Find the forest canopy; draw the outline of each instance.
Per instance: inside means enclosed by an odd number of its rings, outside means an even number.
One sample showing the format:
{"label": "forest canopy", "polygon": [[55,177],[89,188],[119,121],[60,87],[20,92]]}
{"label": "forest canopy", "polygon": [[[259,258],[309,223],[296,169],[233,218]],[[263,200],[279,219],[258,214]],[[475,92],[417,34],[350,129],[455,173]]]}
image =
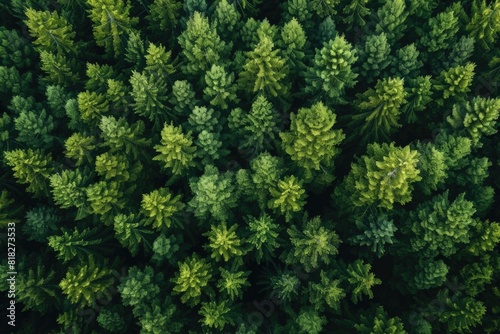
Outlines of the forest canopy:
{"label": "forest canopy", "polygon": [[[16,302],[15,328],[4,315],[1,327],[16,333],[123,333],[162,334],[229,333],[246,334],[393,333],[500,333],[500,139],[500,0],[447,1],[419,0],[9,0],[0,2],[0,244],[10,252],[0,259],[0,292]],[[9,272],[15,272],[15,298],[10,295]],[[4,313],[10,303],[1,301]]]}

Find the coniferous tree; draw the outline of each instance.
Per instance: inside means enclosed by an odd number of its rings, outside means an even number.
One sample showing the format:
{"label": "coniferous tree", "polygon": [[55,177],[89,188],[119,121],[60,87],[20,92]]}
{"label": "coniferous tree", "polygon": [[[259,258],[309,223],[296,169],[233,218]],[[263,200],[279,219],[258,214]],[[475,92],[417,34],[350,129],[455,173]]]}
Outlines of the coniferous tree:
{"label": "coniferous tree", "polygon": [[186,61],[182,68],[184,72],[189,75],[200,75],[210,69],[211,65],[218,64],[226,52],[226,46],[225,42],[221,40],[214,26],[210,24],[208,18],[196,10],[187,22],[185,31],[178,37],[178,42],[182,49],[182,53]]}
{"label": "coniferous tree", "polygon": [[311,219],[304,217],[303,228],[301,231],[294,225],[287,230],[292,244],[292,249],[286,258],[286,262],[292,264],[297,262],[302,264],[307,272],[317,268],[322,263],[329,264],[331,261],[331,256],[338,253],[338,246],[341,242],[339,237],[333,230],[327,229],[327,225],[323,223],[319,217],[315,217]]}
{"label": "coniferous tree", "polygon": [[255,249],[257,262],[260,263],[263,259],[266,260],[271,258],[274,254],[276,249],[280,247],[280,243],[278,238],[280,230],[280,226],[276,223],[273,220],[268,214],[264,213],[257,217],[248,217],[247,220],[249,235],[246,239],[247,243],[251,245],[251,247]]}
{"label": "coniferous tree", "polygon": [[26,8],[25,14],[27,19],[25,22],[30,31],[30,35],[37,39],[32,43],[36,45],[37,51],[41,52],[43,51],[57,53],[73,53],[77,52],[77,48],[73,40],[76,34],[67,20],[56,12],[44,11],[38,11],[32,8]]}
{"label": "coniferous tree", "polygon": [[375,309],[373,316],[374,317],[362,315],[360,317],[360,323],[356,323],[354,326],[360,334],[376,333],[380,333],[405,334],[407,333],[404,329],[401,319],[397,317],[389,318],[389,316],[382,306],[380,306]]}
{"label": "coniferous tree", "polygon": [[485,49],[490,49],[500,31],[500,1],[497,0],[493,1],[489,4],[483,0],[475,0],[472,4],[472,16],[471,20],[467,26],[467,29],[470,33]]}
{"label": "coniferous tree", "polygon": [[97,299],[105,299],[109,300],[111,296],[109,288],[113,283],[114,279],[111,274],[112,270],[104,266],[100,265],[94,261],[94,259],[91,255],[86,261],[77,266],[69,267],[65,277],[59,284],[63,293],[67,295],[72,304],[77,304],[83,306],[87,306],[94,305]]}
{"label": "coniferous tree", "polygon": [[305,203],[307,195],[305,191],[302,187],[303,182],[292,175],[279,180],[276,188],[270,188],[271,198],[268,203],[269,208],[279,212],[280,214],[285,216],[285,221],[289,222],[292,218],[292,215],[296,212],[301,211]]}
{"label": "coniferous tree", "polygon": [[35,268],[30,268],[25,272],[21,273],[17,278],[16,284],[17,292],[17,300],[24,305],[23,311],[34,310],[43,313],[47,312],[53,306],[52,303],[57,303],[61,300],[58,295],[57,283],[54,281],[56,272],[53,270],[47,270],[39,261]]}
{"label": "coniferous tree", "polygon": [[308,85],[305,89],[307,93],[317,93],[321,96],[324,96],[331,99],[335,102],[340,102],[344,101],[343,95],[345,89],[353,87],[356,83],[357,74],[353,71],[352,66],[358,58],[355,50],[349,42],[343,37],[336,36],[334,40],[327,41],[321,49],[317,49],[314,59],[313,64],[309,69],[306,77],[306,81]]}
{"label": "coniferous tree", "polygon": [[212,271],[211,265],[204,259],[200,259],[195,253],[192,256],[184,261],[179,263],[179,270],[171,281],[176,285],[173,289],[174,293],[182,294],[181,297],[181,301],[190,305],[194,305],[199,304],[202,292],[204,292],[210,295],[212,292],[205,288],[212,277],[211,271]]}
{"label": "coniferous tree", "polygon": [[371,290],[373,286],[381,284],[382,282],[380,279],[376,278],[374,274],[370,272],[371,268],[371,265],[366,263],[362,260],[359,259],[354,262],[348,265],[347,270],[347,280],[351,288],[352,288],[351,297],[352,302],[356,304],[362,299],[363,295],[367,295],[371,300],[374,296],[372,290]]}
{"label": "coniferous tree", "polygon": [[360,74],[367,79],[368,83],[372,82],[375,78],[380,76],[381,72],[390,64],[390,60],[389,55],[391,51],[390,46],[387,40],[386,34],[382,32],[378,35],[371,35],[367,37],[364,45],[358,52],[359,57],[358,61],[361,65]]}
{"label": "coniferous tree", "polygon": [[143,213],[147,218],[146,223],[147,225],[152,224],[154,228],[159,229],[171,227],[172,223],[176,221],[176,215],[186,206],[180,201],[181,195],[173,196],[169,190],[165,188],[160,188],[142,196],[141,209]]}
{"label": "coniferous tree", "polygon": [[134,17],[130,17],[131,6],[127,0],[88,0],[87,2],[90,8],[88,9],[89,17],[93,24],[93,32],[97,45],[104,47],[107,53],[116,57],[120,55],[124,52],[123,43],[127,35],[132,31],[134,26],[138,23],[138,18]]}
{"label": "coniferous tree", "polygon": [[241,91],[264,94],[267,97],[274,97],[287,98],[289,88],[286,79],[288,72],[284,59],[278,54],[278,50],[274,49],[274,45],[273,41],[269,36],[261,35],[258,43],[252,51],[246,52],[247,59],[243,67],[243,72],[240,73],[238,83]]}
{"label": "coniferous tree", "polygon": [[388,41],[392,44],[399,41],[403,35],[407,26],[405,22],[408,16],[406,9],[405,0],[387,0],[381,8],[377,12],[377,20],[375,30],[376,33],[379,34],[383,32],[386,34]]}
{"label": "coniferous tree", "polygon": [[391,133],[396,128],[400,127],[399,120],[401,106],[406,102],[406,93],[404,89],[404,80],[401,78],[386,78],[378,81],[374,89],[371,88],[364,93],[359,95],[355,104],[359,112],[352,116],[352,120],[350,126],[359,128],[358,132],[362,137],[362,142],[375,141],[387,141]]}
{"label": "coniferous tree", "polygon": [[212,106],[220,108],[224,110],[228,108],[228,102],[237,102],[238,100],[236,93],[237,86],[234,83],[234,73],[227,73],[224,67],[214,64],[209,71],[206,72],[205,79],[206,86],[204,90],[204,97]]}
{"label": "coniferous tree", "polygon": [[411,193],[413,189],[412,183],[421,180],[420,172],[417,166],[419,153],[408,146],[401,148],[395,147],[393,143],[380,145],[375,143],[368,145],[367,155],[361,157],[358,163],[353,164],[350,172],[345,181],[347,189],[351,192],[350,197],[354,205],[359,206],[372,205],[376,205],[381,208],[392,209],[395,203],[405,204],[411,200]]}
{"label": "coniferous tree", "polygon": [[48,179],[53,171],[51,155],[45,154],[42,150],[22,149],[7,151],[4,154],[7,165],[11,167],[14,173],[14,176],[20,184],[28,184],[26,191],[33,193],[35,196],[48,195]]}
{"label": "coniferous tree", "polygon": [[171,168],[173,174],[181,174],[186,169],[193,165],[193,160],[195,149],[192,142],[191,133],[183,134],[181,126],[177,127],[172,124],[165,124],[161,132],[161,144],[154,147],[157,153],[161,153],[152,159],[160,161],[168,168]]}
{"label": "coniferous tree", "polygon": [[194,196],[188,204],[190,210],[194,211],[195,216],[203,220],[212,217],[220,221],[227,221],[231,214],[230,210],[238,205],[238,192],[234,182],[234,176],[230,171],[222,174],[218,171],[216,167],[208,165],[205,168],[204,174],[199,178],[190,180],[189,185]]}
{"label": "coniferous tree", "polygon": [[309,108],[302,108],[298,110],[297,114],[292,113],[290,116],[291,123],[290,132],[283,132],[279,134],[282,140],[282,146],[296,164],[305,170],[305,180],[310,180],[313,175],[313,171],[317,171],[321,170],[326,173],[332,173],[329,170],[333,164],[333,159],[339,152],[336,147],[345,137],[342,130],[333,130],[337,116],[320,101]]}

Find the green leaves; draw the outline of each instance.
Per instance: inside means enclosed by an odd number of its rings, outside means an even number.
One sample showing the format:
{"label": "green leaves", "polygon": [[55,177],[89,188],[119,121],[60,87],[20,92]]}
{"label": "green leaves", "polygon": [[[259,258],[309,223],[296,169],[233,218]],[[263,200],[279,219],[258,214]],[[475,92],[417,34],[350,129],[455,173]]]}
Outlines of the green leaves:
{"label": "green leaves", "polygon": [[301,211],[305,203],[305,199],[307,195],[302,187],[302,182],[292,175],[279,180],[276,188],[270,189],[271,197],[268,203],[269,208],[279,212],[280,214],[285,216],[285,221],[289,222],[292,218],[293,213]]}
{"label": "green leaves", "polygon": [[164,165],[164,167],[171,168],[173,174],[180,174],[195,163],[193,161],[195,149],[191,136],[191,133],[183,134],[181,126],[177,127],[172,124],[166,124],[166,122],[161,132],[161,145],[155,145],[154,148],[160,154],[154,157],[153,160],[161,161]]}
{"label": "green leaves", "polygon": [[173,289],[174,293],[182,294],[181,297],[181,301],[190,305],[195,305],[199,303],[202,291],[212,277],[211,270],[211,266],[207,263],[205,259],[199,259],[199,257],[195,254],[179,264],[179,270],[171,281],[176,285]]}
{"label": "green leaves", "polygon": [[324,44],[323,48],[319,50],[317,48],[313,64],[309,69],[306,78],[307,85],[306,92],[313,93],[318,93],[322,96],[329,98],[335,103],[345,101],[343,95],[346,88],[353,87],[356,83],[357,74],[353,71],[352,66],[358,58],[351,44],[343,37],[338,36]]}
{"label": "green leaves", "polygon": [[305,169],[306,180],[311,178],[313,169],[316,171],[328,169],[333,163],[332,158],[339,153],[337,147],[345,137],[342,130],[332,130],[336,120],[336,115],[323,104],[320,102],[315,104],[310,108],[301,108],[297,113],[290,116],[291,121],[290,132],[279,133],[282,140],[282,146],[296,164]]}
{"label": "green leaves", "polygon": [[355,206],[375,205],[382,208],[391,209],[395,203],[405,204],[411,200],[411,193],[413,189],[412,183],[421,180],[420,172],[417,168],[417,164],[419,157],[419,152],[411,150],[409,146],[402,148],[395,147],[393,143],[389,144],[370,144],[367,148],[367,155],[361,157],[358,162],[352,165],[351,171],[345,180],[346,186],[351,192],[350,198]]}
{"label": "green leaves", "polygon": [[159,189],[155,190],[148,194],[144,194],[141,204],[142,210],[148,218],[146,223],[151,224],[157,229],[169,228],[175,220],[175,216],[186,206],[180,201],[181,195],[173,196],[168,189],[164,188]]}
{"label": "green leaves", "polygon": [[244,253],[242,247],[242,242],[240,238],[236,234],[237,225],[232,225],[228,230],[227,224],[224,222],[216,226],[212,225],[211,230],[205,233],[209,240],[208,247],[212,251],[211,257],[218,261],[222,259],[226,262],[232,257],[240,256]]}
{"label": "green leaves", "polygon": [[333,231],[326,228],[325,224],[321,221],[320,217],[315,217],[311,219],[304,218],[303,227],[301,232],[295,225],[287,230],[293,247],[286,260],[289,263],[298,262],[302,264],[307,272],[317,268],[322,263],[329,264],[331,261],[331,256],[338,254],[338,247],[341,241],[338,235]]}
{"label": "green leaves", "polygon": [[89,10],[88,8],[89,17],[92,21],[93,25],[93,34],[98,45],[104,47],[107,53],[117,57],[123,53],[123,43],[124,35],[129,33],[138,22],[138,18],[130,17],[131,6],[127,0],[88,0]]}

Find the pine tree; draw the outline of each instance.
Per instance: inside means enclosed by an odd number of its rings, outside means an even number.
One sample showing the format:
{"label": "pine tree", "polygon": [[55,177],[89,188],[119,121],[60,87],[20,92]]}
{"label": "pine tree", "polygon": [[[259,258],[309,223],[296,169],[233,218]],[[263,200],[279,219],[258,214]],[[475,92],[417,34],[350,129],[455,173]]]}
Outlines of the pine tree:
{"label": "pine tree", "polygon": [[27,146],[36,149],[46,149],[51,146],[54,138],[51,134],[55,128],[56,125],[52,116],[43,109],[36,111],[21,112],[14,120],[14,126],[18,133],[17,141],[27,144]]}
{"label": "pine tree", "polygon": [[65,277],[59,284],[64,294],[68,295],[68,298],[72,304],[78,304],[83,307],[94,305],[97,299],[103,299],[107,300],[111,299],[109,287],[113,284],[114,280],[111,269],[107,268],[106,265],[102,266],[95,262],[93,257],[91,255],[86,262],[81,263],[77,266],[69,267]]}
{"label": "pine tree", "polygon": [[419,290],[423,290],[441,286],[445,283],[449,268],[442,260],[438,260],[427,258],[421,258],[413,268],[408,272],[403,273],[403,278],[408,282],[408,286],[414,294]]}
{"label": "pine tree", "polygon": [[96,157],[95,166],[95,170],[100,177],[107,181],[115,181],[119,183],[135,181],[138,177],[142,169],[142,163],[136,162],[133,164],[128,160],[126,156],[119,154],[113,154],[106,152]]}
{"label": "pine tree", "polygon": [[246,57],[246,61],[243,67],[243,72],[240,73],[238,83],[240,90],[247,92],[260,93],[267,97],[279,97],[282,99],[288,97],[288,92],[289,88],[286,79],[288,72],[284,59],[278,54],[278,50],[274,49],[274,44],[271,38],[265,35],[261,35],[258,43],[252,51],[247,52]]}
{"label": "pine tree", "polygon": [[362,233],[354,236],[350,239],[352,243],[362,246],[367,246],[371,247],[371,252],[375,253],[380,258],[385,252],[385,244],[393,244],[394,239],[394,233],[398,230],[392,219],[391,221],[386,214],[382,214],[370,213],[366,219],[357,219],[355,222],[357,227]]}
{"label": "pine tree", "polygon": [[205,79],[204,98],[207,101],[213,106],[225,110],[229,107],[228,102],[237,102],[239,101],[236,95],[237,86],[234,83],[234,74],[230,72],[228,74],[224,67],[214,64],[209,71],[206,72],[204,79]]}
{"label": "pine tree", "polygon": [[203,326],[217,329],[222,331],[227,324],[234,325],[234,322],[229,313],[231,312],[231,308],[227,305],[227,301],[225,299],[219,303],[213,301],[206,303],[202,303],[201,310],[200,308],[199,314],[203,317],[200,321]]}
{"label": "pine tree", "polygon": [[65,87],[56,85],[51,85],[47,87],[45,94],[48,106],[49,105],[52,115],[57,118],[61,118],[66,115],[65,108],[66,102],[74,96],[71,92],[67,91]]}
{"label": "pine tree", "polygon": [[317,49],[312,66],[308,69],[306,80],[308,85],[305,89],[306,93],[315,93],[319,95],[318,98],[323,96],[332,99],[333,102],[343,102],[344,89],[353,87],[356,83],[357,74],[353,71],[352,66],[357,61],[356,51],[348,41],[342,36],[338,36],[334,39],[326,42],[321,49]]}
{"label": "pine tree", "polygon": [[42,11],[38,11],[32,8],[26,8],[25,14],[27,19],[25,23],[30,31],[30,35],[36,39],[33,43],[36,47],[37,51],[41,52],[44,51],[58,54],[73,53],[77,53],[77,48],[74,42],[75,34],[73,28],[64,17],[60,16],[57,12]]}
{"label": "pine tree", "polygon": [[300,330],[299,333],[310,334],[318,334],[322,332],[327,322],[326,316],[320,316],[317,311],[313,310],[301,310],[295,321],[298,326]]}
{"label": "pine tree", "polygon": [[425,110],[427,105],[432,101],[432,91],[431,76],[420,76],[415,79],[410,79],[405,87],[407,95],[405,99],[406,99],[407,103],[402,106],[402,114],[404,114],[407,123],[415,123],[418,119],[417,115]]}
{"label": "pine tree", "polygon": [[71,86],[79,80],[78,74],[75,73],[75,62],[70,60],[62,54],[56,54],[45,51],[40,52],[41,69],[45,72],[46,75],[43,79],[46,83],[67,86]]}
{"label": "pine tree", "polygon": [[89,17],[93,24],[93,32],[97,45],[104,47],[107,53],[117,57],[124,52],[124,42],[127,34],[133,31],[133,26],[138,23],[138,18],[130,17],[131,6],[127,0],[87,0],[90,9],[88,9]]}
{"label": "pine tree", "polygon": [[444,302],[445,307],[444,311],[439,314],[439,321],[445,323],[448,329],[448,333],[471,333],[471,327],[474,327],[481,323],[482,319],[486,312],[486,308],[483,302],[478,301],[471,297],[460,297],[457,299],[451,298],[445,295]]}
{"label": "pine tree", "polygon": [[161,132],[161,145],[155,145],[154,148],[160,154],[154,157],[153,160],[161,161],[165,167],[172,169],[172,173],[180,175],[189,167],[193,166],[194,153],[196,149],[193,145],[192,137],[191,136],[191,131],[186,134],[182,133],[182,127],[177,127],[172,124],[165,124]]}
{"label": "pine tree", "polygon": [[196,10],[186,23],[186,28],[178,38],[178,42],[182,49],[182,54],[185,58],[185,62],[182,68],[183,72],[188,75],[200,75],[210,69],[213,64],[220,64],[221,59],[223,59],[226,53],[226,46],[225,42],[221,40],[217,33],[215,26],[210,25],[208,18]]}
{"label": "pine tree", "polygon": [[285,221],[288,222],[291,220],[294,213],[302,210],[307,196],[306,192],[302,187],[303,182],[292,175],[279,180],[276,188],[270,188],[271,198],[268,203],[269,208],[279,212],[280,214],[285,216]]}
{"label": "pine tree", "polygon": [[160,126],[160,124],[164,123],[169,109],[166,104],[167,99],[166,92],[166,85],[162,80],[158,80],[154,76],[149,74],[136,72],[134,70],[130,79],[130,83],[132,87],[131,95],[134,100],[133,108],[137,115],[147,117],[156,126]]}
{"label": "pine tree", "polygon": [[219,279],[217,284],[218,290],[226,296],[231,300],[234,300],[243,296],[243,288],[251,285],[248,281],[248,276],[250,272],[246,271],[240,271],[237,269],[238,267],[233,265],[229,271],[223,268],[219,268],[221,274],[221,278]]}
{"label": "pine tree", "polygon": [[375,31],[378,35],[383,32],[386,34],[388,40],[391,45],[400,40],[404,33],[407,27],[405,23],[408,16],[404,0],[387,0],[381,8],[377,12],[377,21]]}
{"label": "pine tree", "polygon": [[213,19],[218,33],[225,41],[230,40],[237,36],[243,24],[241,18],[241,14],[237,10],[235,3],[231,3],[226,0],[222,0],[218,2],[213,15]]}
{"label": "pine tree", "polygon": [[89,91],[85,91],[78,94],[77,100],[79,109],[81,114],[81,119],[85,122],[94,125],[100,121],[102,116],[107,114],[109,111],[109,103],[104,95]]}
{"label": "pine tree", "polygon": [[19,184],[28,184],[26,191],[33,193],[36,198],[42,195],[48,195],[48,179],[53,171],[51,154],[45,154],[42,150],[22,149],[16,149],[18,150],[6,151],[4,155],[7,165],[11,167],[14,173],[14,176]]}
{"label": "pine tree", "polygon": [[261,261],[271,259],[275,253],[275,250],[280,247],[280,243],[278,237],[281,229],[279,225],[273,221],[273,220],[267,213],[263,213],[258,217],[247,217],[247,220],[249,235],[246,239],[247,243],[251,245],[255,250],[257,263],[261,264]]}
{"label": "pine tree", "polygon": [[155,229],[171,228],[172,223],[176,221],[176,217],[185,206],[180,200],[181,195],[173,196],[168,188],[161,188],[152,191],[152,192],[143,195],[141,206],[141,210],[147,218],[146,225],[152,224]]}
{"label": "pine tree", "polygon": [[65,156],[71,159],[76,160],[76,166],[80,166],[85,162],[91,162],[93,158],[92,156],[92,152],[96,147],[95,142],[95,138],[92,136],[86,136],[80,133],[73,133],[65,142]]}
{"label": "pine tree", "polygon": [[347,279],[352,289],[351,299],[353,303],[357,304],[361,300],[363,295],[367,295],[371,300],[373,297],[373,293],[371,290],[373,286],[381,284],[382,282],[380,279],[376,278],[374,274],[370,272],[371,268],[371,265],[366,263],[362,260],[359,259],[348,265],[347,270]]}
{"label": "pine tree", "polygon": [[400,318],[397,317],[389,318],[389,316],[382,306],[378,306],[375,310],[373,316],[360,315],[360,323],[356,323],[354,326],[359,334],[364,334],[379,333],[404,334],[408,333],[404,329],[403,323]]}
{"label": "pine tree", "polygon": [[438,104],[443,105],[445,100],[451,97],[458,101],[463,101],[466,95],[470,90],[470,86],[472,82],[474,75],[475,64],[471,63],[467,63],[466,65],[453,67],[446,71],[442,71],[439,76],[434,85],[435,90],[439,92],[442,91],[442,98],[437,100]]}
{"label": "pine tree", "polygon": [[281,301],[290,301],[297,296],[300,289],[300,285],[301,283],[298,277],[293,272],[287,271],[283,271],[274,276],[270,277],[270,284],[273,290],[273,294]]}
{"label": "pine tree", "polygon": [[448,257],[454,254],[459,250],[460,244],[468,243],[469,239],[470,229],[474,223],[472,217],[476,211],[471,202],[464,199],[465,193],[458,195],[451,203],[447,190],[442,194],[436,196],[432,199],[420,205],[417,210],[411,213],[408,223],[411,230],[411,249],[426,256],[432,256],[443,255]]}
{"label": "pine tree", "polygon": [[216,167],[209,165],[205,167],[204,174],[200,177],[196,179],[191,179],[189,183],[192,192],[194,196],[188,204],[190,210],[194,212],[195,216],[203,220],[212,217],[219,221],[227,221],[231,214],[230,210],[238,205],[239,194],[234,183],[234,175],[230,172],[221,174]]}
{"label": "pine tree", "polygon": [[[401,48],[396,51],[396,55],[390,57],[390,61],[389,70],[393,76],[403,78],[407,77],[411,78],[415,77],[423,65],[423,62],[419,60],[420,51],[416,48],[414,42]],[[408,80],[411,82],[412,79]]]}
{"label": "pine tree", "polygon": [[62,235],[55,235],[48,238],[48,244],[57,254],[58,259],[60,259],[64,262],[67,262],[76,257],[80,260],[84,260],[88,256],[94,254],[103,250],[103,248],[99,247],[105,240],[110,238],[104,235],[97,228],[91,229],[86,228],[80,232],[77,228],[72,231],[66,229],[62,229]]}
{"label": "pine tree", "polygon": [[[250,112],[244,115],[240,127],[235,129],[238,134],[240,144],[239,149],[248,151],[251,156],[256,155],[267,149],[271,149],[277,136],[279,120],[279,115],[274,107],[263,95],[259,95],[252,104]],[[233,129],[236,127],[229,122],[229,127]]]}
{"label": "pine tree", "polygon": [[39,260],[35,267],[24,271],[17,276],[16,287],[16,292],[17,301],[24,305],[23,311],[32,310],[44,313],[50,310],[59,300],[57,284],[54,280],[55,276],[55,270],[46,270]]}
{"label": "pine tree", "polygon": [[47,241],[49,237],[55,234],[58,226],[61,220],[60,216],[55,208],[46,206],[40,206],[34,208],[27,212],[25,217],[26,219],[22,229],[23,231],[27,235],[29,240],[34,240],[43,243]]}
{"label": "pine tree", "polygon": [[147,248],[151,249],[153,247],[147,243],[149,242],[148,236],[154,232],[146,228],[143,225],[140,217],[133,214],[128,215],[120,214],[114,217],[114,223],[115,237],[120,243],[123,247],[128,249],[132,255],[137,255],[140,245],[144,244],[146,249]]}
{"label": "pine tree", "polygon": [[207,248],[211,250],[211,257],[218,261],[222,259],[226,262],[232,257],[238,257],[243,255],[242,241],[236,233],[237,225],[233,224],[228,230],[226,222],[222,222],[222,223],[216,226],[212,225],[210,231],[203,234],[208,237],[209,242]]}
{"label": "pine tree", "polygon": [[452,45],[459,28],[458,23],[458,19],[455,15],[453,10],[449,9],[438,14],[429,20],[427,30],[426,28],[427,33],[421,38],[420,42],[430,53],[447,49]]}
{"label": "pine tree", "polygon": [[297,114],[292,113],[290,116],[291,123],[290,128],[290,132],[284,132],[280,133],[283,148],[297,165],[305,170],[305,180],[308,181],[312,178],[314,171],[322,170],[326,173],[331,173],[331,167],[333,164],[333,159],[340,151],[336,148],[345,137],[343,130],[333,130],[337,116],[320,101],[309,108],[302,108],[298,110]]}
{"label": "pine tree", "polygon": [[32,61],[32,47],[28,40],[22,37],[18,31],[6,29],[5,27],[0,27],[0,63],[8,67],[12,66],[21,69],[30,66]]}
{"label": "pine tree", "polygon": [[370,83],[374,81],[390,63],[390,58],[389,56],[391,52],[390,45],[384,32],[377,35],[371,35],[367,37],[364,45],[358,52],[359,57],[358,61],[361,66],[360,74]]}
{"label": "pine tree", "polygon": [[290,77],[295,77],[297,76],[306,69],[304,62],[305,55],[306,35],[301,24],[297,20],[296,18],[293,18],[285,24],[281,31],[280,47],[283,51],[283,55],[287,62],[287,67],[290,73]]}
{"label": "pine tree", "polygon": [[171,51],[167,51],[163,45],[159,44],[158,46],[152,43],[150,43],[145,56],[146,62],[145,72],[155,78],[158,86],[158,82],[166,82],[170,81],[170,77],[176,72],[175,66],[172,64],[171,57]]}
{"label": "pine tree", "polygon": [[405,102],[406,93],[404,89],[404,80],[401,78],[388,78],[379,80],[373,89],[371,88],[362,94],[358,94],[358,98],[354,103],[359,112],[353,115],[350,127],[359,128],[358,132],[362,137],[362,142],[383,141],[388,141],[395,128],[401,127],[399,119],[401,107]]}
{"label": "pine tree", "polygon": [[313,305],[316,310],[323,310],[325,304],[332,310],[337,314],[340,310],[340,304],[346,295],[345,291],[341,286],[341,279],[333,279],[330,274],[322,270],[320,272],[320,283],[309,282],[309,291],[310,301]]}
{"label": "pine tree", "polygon": [[304,267],[305,271],[308,272],[319,267],[321,263],[330,264],[332,255],[338,254],[338,247],[341,241],[338,235],[324,224],[319,216],[311,219],[304,217],[302,230],[299,230],[295,224],[287,230],[292,244],[292,248],[285,261],[290,264],[297,263],[301,263]]}
{"label": "pine tree", "polygon": [[136,266],[134,266],[129,268],[127,276],[123,277],[118,288],[124,305],[131,306],[135,314],[140,314],[142,310],[144,310],[146,305],[152,302],[159,293],[164,277],[163,273],[156,273],[152,267],[148,266],[141,270]]}
{"label": "pine tree", "polygon": [[88,177],[83,174],[81,170],[65,170],[58,174],[54,174],[50,176],[50,184],[54,202],[62,208],[66,208],[75,207],[81,209],[83,214],[86,209],[86,202],[87,198],[86,191],[89,181]]}
{"label": "pine tree", "polygon": [[101,136],[104,141],[102,145],[109,148],[110,153],[120,152],[127,155],[131,154],[136,160],[141,151],[150,145],[150,139],[142,138],[145,131],[145,124],[141,121],[131,124],[129,124],[125,118],[117,119],[111,116],[103,116],[100,121],[99,128],[101,131]]}
{"label": "pine tree", "polygon": [[91,209],[91,213],[103,216],[103,220],[109,225],[113,222],[108,219],[112,219],[113,214],[124,208],[125,204],[124,194],[119,185],[116,181],[107,182],[105,181],[100,181],[87,187],[86,192],[88,201]]}
{"label": "pine tree", "polygon": [[500,98],[491,99],[489,98],[475,97],[470,101],[453,105],[453,110],[451,115],[447,117],[447,122],[454,128],[467,134],[472,140],[473,145],[480,148],[482,145],[481,140],[483,135],[494,135],[497,131],[496,126],[500,111]]}
{"label": "pine tree", "polygon": [[145,17],[150,23],[150,29],[155,32],[172,32],[178,23],[180,14],[180,10],[182,6],[181,2],[174,0],[155,0],[148,6],[149,14]]}
{"label": "pine tree", "polygon": [[372,11],[366,6],[369,0],[352,0],[349,5],[345,6],[343,10],[343,15],[348,15],[342,19],[348,26],[348,30],[352,30],[355,27],[363,27],[366,23],[365,16],[369,15]]}
{"label": "pine tree", "polygon": [[472,18],[467,27],[467,29],[474,38],[480,43],[482,47],[488,50],[493,46],[498,33],[500,32],[500,1],[496,0],[488,4],[483,0],[476,0],[472,2]]}
{"label": "pine tree", "polygon": [[446,163],[445,155],[442,151],[438,150],[434,144],[430,143],[425,144],[417,143],[416,147],[420,154],[419,168],[422,179],[417,185],[425,195],[429,195],[443,185],[448,175],[448,167]]}
{"label": "pine tree", "polygon": [[184,80],[178,80],[173,83],[172,89],[172,97],[170,100],[171,104],[172,104],[177,115],[182,115],[186,116],[192,111],[198,101],[195,97],[195,93],[192,85],[188,81]]}
{"label": "pine tree", "polygon": [[413,189],[412,183],[421,180],[420,172],[417,168],[417,164],[419,157],[419,153],[408,146],[402,148],[393,146],[394,144],[381,144],[374,143],[367,146],[367,155],[362,156],[357,162],[353,164],[350,172],[345,181],[347,189],[351,192],[350,198],[355,206],[376,205],[381,208],[392,209],[395,203],[405,204],[411,200],[411,193]]}
{"label": "pine tree", "polygon": [[184,261],[179,263],[179,270],[171,280],[175,285],[173,292],[181,295],[181,301],[192,306],[200,303],[202,291],[211,295],[210,291],[206,287],[212,277],[211,271],[212,271],[211,265],[204,259],[200,259],[195,253]]}
{"label": "pine tree", "polygon": [[86,67],[86,74],[88,78],[85,84],[85,88],[89,91],[97,93],[102,94],[106,91],[107,85],[107,80],[111,79],[116,77],[116,74],[111,65],[103,65],[96,63],[91,63],[87,62]]}

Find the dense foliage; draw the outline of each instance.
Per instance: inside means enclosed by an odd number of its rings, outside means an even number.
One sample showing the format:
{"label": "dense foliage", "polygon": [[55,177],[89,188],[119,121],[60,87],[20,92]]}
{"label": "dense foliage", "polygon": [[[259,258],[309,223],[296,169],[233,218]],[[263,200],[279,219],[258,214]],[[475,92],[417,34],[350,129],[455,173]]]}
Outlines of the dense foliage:
{"label": "dense foliage", "polygon": [[[0,220],[2,249],[7,249],[7,223],[16,223],[16,333],[186,333],[309,333],[500,333],[500,140],[500,0],[447,1],[427,0],[50,0],[10,0],[0,2]],[[0,259],[1,293],[7,295],[7,258]]]}

